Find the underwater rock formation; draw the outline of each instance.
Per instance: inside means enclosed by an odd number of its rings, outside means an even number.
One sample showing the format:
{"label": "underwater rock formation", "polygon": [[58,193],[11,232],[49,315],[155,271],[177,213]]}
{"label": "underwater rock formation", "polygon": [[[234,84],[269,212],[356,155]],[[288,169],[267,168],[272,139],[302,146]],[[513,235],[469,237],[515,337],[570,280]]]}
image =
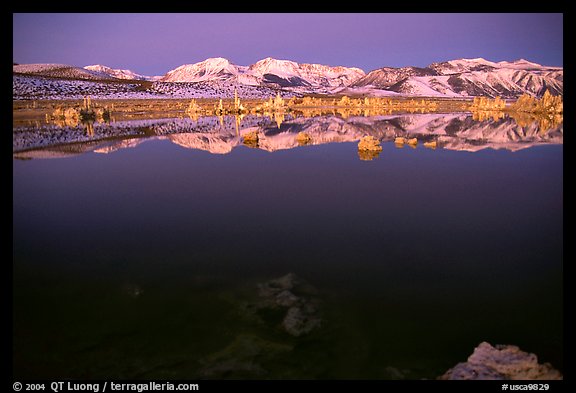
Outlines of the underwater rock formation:
{"label": "underwater rock formation", "polygon": [[268,371],[266,367],[267,363],[283,356],[292,350],[292,347],[288,345],[269,341],[257,336],[248,334],[240,334],[227,346],[221,350],[212,354],[203,360],[204,365],[200,371],[201,377],[208,378],[259,378],[267,375]]}
{"label": "underwater rock formation", "polygon": [[253,304],[248,305],[252,312],[265,322],[276,325],[285,332],[295,337],[299,337],[307,334],[320,327],[322,323],[321,312],[321,302],[316,296],[317,292],[316,289],[294,274],[290,273],[277,279],[274,279],[258,285],[259,295],[260,300]]}
{"label": "underwater rock formation", "polygon": [[[319,328],[322,322],[320,301],[317,297],[317,290],[292,272],[281,277],[264,282],[257,285],[258,292],[256,298],[242,304],[241,313],[244,318],[248,318],[249,323],[240,323],[239,333],[225,346],[201,359],[197,377],[212,379],[260,379],[274,376],[291,378],[303,372],[302,362],[294,359],[302,354],[302,348],[296,349],[301,338]],[[293,368],[284,366],[288,363],[293,362]]]}

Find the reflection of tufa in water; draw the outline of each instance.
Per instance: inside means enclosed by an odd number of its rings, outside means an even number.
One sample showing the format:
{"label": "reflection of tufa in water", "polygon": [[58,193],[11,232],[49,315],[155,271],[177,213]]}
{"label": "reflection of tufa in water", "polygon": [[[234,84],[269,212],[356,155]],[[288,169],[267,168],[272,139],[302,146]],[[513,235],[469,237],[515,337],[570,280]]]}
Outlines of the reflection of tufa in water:
{"label": "reflection of tufa in water", "polygon": [[432,149],[436,149],[437,147],[437,142],[435,141],[428,141],[430,142],[425,142],[423,143],[424,147]]}
{"label": "reflection of tufa in water", "polygon": [[358,156],[361,161],[371,161],[376,158],[380,156],[380,151],[364,150],[358,150]]}
{"label": "reflection of tufa in water", "polygon": [[251,130],[253,131],[246,132],[243,136],[243,142],[246,146],[254,148],[258,148],[259,139],[259,135],[257,130]]}
{"label": "reflection of tufa in water", "polygon": [[307,133],[303,132],[299,132],[296,137],[296,142],[297,140],[298,144],[302,146],[310,144],[312,142],[312,138]]}
{"label": "reflection of tufa in water", "polygon": [[[169,119],[130,121],[114,123],[105,126],[95,122],[90,130],[78,129],[62,129],[52,126],[40,129],[14,128],[13,137],[13,151],[20,158],[26,158],[32,150],[54,147],[60,150],[68,144],[92,143],[95,150],[112,144],[123,145],[128,138],[143,141],[151,137],[159,138],[166,136],[179,145],[187,148],[205,150],[220,154],[231,152],[235,147],[243,145],[272,152],[277,150],[290,149],[306,144],[319,145],[328,143],[355,142],[366,136],[371,136],[383,143],[395,141],[397,147],[412,146],[408,141],[421,142],[426,148],[433,148],[433,141],[441,149],[476,151],[488,148],[497,149],[518,150],[541,144],[561,144],[563,140],[563,126],[561,114],[554,118],[538,121],[529,113],[512,112],[495,121],[491,118],[484,121],[475,121],[472,115],[463,113],[364,117],[352,117],[345,120],[336,115],[308,118],[286,116],[281,129],[274,125],[274,120],[264,116],[249,115],[245,116],[200,117],[196,120],[186,119]],[[95,140],[103,144],[94,144]]]}

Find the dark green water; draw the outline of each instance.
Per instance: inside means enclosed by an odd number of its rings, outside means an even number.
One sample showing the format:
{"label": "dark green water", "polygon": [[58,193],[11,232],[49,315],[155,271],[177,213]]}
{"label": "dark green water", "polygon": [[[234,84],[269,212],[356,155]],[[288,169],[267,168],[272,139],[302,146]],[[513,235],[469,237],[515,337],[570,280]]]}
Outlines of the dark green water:
{"label": "dark green water", "polygon": [[[186,149],[164,140],[155,140],[110,154],[85,153],[74,157],[48,160],[13,160],[13,209],[13,361],[15,378],[288,378],[354,379],[435,378],[457,363],[465,360],[480,342],[516,345],[563,370],[563,194],[562,145],[535,146],[515,152],[488,149],[477,152],[402,148],[384,142],[382,154],[373,161],[359,161],[356,143],[335,143],[270,152],[240,146],[224,156]],[[316,288],[321,302],[322,326],[297,338],[280,329],[275,313],[256,318],[246,313],[244,305],[258,301],[258,284],[292,272]]]}

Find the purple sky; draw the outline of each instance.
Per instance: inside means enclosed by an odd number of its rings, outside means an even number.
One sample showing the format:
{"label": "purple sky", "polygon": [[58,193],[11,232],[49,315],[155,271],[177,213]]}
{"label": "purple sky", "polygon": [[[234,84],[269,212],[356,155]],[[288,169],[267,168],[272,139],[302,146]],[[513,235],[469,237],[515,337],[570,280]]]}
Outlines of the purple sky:
{"label": "purple sky", "polygon": [[545,65],[563,66],[563,14],[555,14],[301,14],[65,14],[13,14],[13,61],[19,63],[62,63],[77,66],[101,64],[116,68],[130,69],[145,75],[161,75],[183,64],[195,63],[210,57],[225,57],[235,64],[248,65],[268,56],[300,62],[359,67],[367,72],[385,66],[399,67],[412,65],[424,67],[431,63],[461,58],[483,57],[492,61],[524,59]]}

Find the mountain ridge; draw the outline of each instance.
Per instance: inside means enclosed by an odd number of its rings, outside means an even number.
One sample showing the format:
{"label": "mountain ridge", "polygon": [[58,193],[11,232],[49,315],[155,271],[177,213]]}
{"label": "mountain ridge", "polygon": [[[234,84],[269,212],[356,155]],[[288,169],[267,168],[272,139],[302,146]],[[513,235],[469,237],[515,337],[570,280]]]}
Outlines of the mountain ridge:
{"label": "mountain ridge", "polygon": [[147,76],[139,74],[131,70],[127,69],[114,69],[110,67],[104,65],[96,64],[82,67],[87,70],[96,72],[110,76],[118,79],[129,80],[136,80],[153,81],[158,80],[162,76]]}
{"label": "mountain ridge", "polygon": [[182,65],[161,76],[150,77],[128,70],[115,69],[102,65],[94,65],[81,68],[63,64],[13,64],[13,73],[17,75],[86,80],[129,81],[150,81],[156,83],[197,83],[201,82],[225,85],[239,85],[280,89],[303,94],[391,95],[446,97],[500,96],[504,98],[516,98],[525,93],[535,96],[542,96],[546,90],[555,95],[563,95],[563,67],[545,66],[523,59],[495,62],[482,58],[458,59],[432,63],[426,67],[383,67],[366,73],[361,68],[295,62],[267,57],[247,66],[237,65],[222,57],[215,57],[196,63]]}
{"label": "mountain ridge", "polygon": [[159,80],[165,82],[198,82],[210,79],[224,80],[251,85],[263,85],[276,84],[282,87],[342,87],[365,75],[364,71],[355,67],[331,66],[318,64],[300,63],[289,60],[276,59],[269,57],[260,60],[248,66],[241,66],[233,64],[228,59],[220,58],[210,58],[198,63],[186,64],[168,72]]}
{"label": "mountain ridge", "polygon": [[555,67],[545,66],[522,59],[511,62],[506,61],[492,62],[482,58],[459,59],[435,63],[423,68],[415,67],[384,67],[370,72],[364,77],[354,82],[350,87],[358,87],[380,89],[410,95],[431,95],[461,97],[484,95],[492,97],[515,98],[525,93],[536,96],[542,96],[546,90],[555,95],[563,95],[563,67]]}

